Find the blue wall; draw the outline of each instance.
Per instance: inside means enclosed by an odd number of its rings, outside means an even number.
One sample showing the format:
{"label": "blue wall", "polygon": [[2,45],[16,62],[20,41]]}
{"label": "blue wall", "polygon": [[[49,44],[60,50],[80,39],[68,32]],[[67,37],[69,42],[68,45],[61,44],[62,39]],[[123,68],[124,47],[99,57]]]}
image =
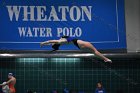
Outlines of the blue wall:
{"label": "blue wall", "polygon": [[[58,39],[60,36],[65,35],[70,35],[79,39],[85,40],[90,42],[95,45],[96,48],[105,50],[106,49],[126,49],[125,23],[124,12],[124,0],[79,0],[81,1],[75,0],[71,0],[67,1],[61,0],[56,0],[52,2],[52,0],[38,0],[35,2],[34,0],[26,1],[21,1],[15,0],[9,1],[1,0],[0,3],[0,23],[1,27],[0,34],[0,49],[4,49],[27,50],[35,50],[48,49],[52,48],[48,46],[43,48],[40,48],[39,43],[46,40],[54,39]],[[37,12],[37,7],[35,6],[44,6],[47,10],[41,9],[45,13],[41,15],[43,20],[46,15],[46,17],[45,21],[39,21],[37,20],[38,16],[36,13],[41,14]],[[28,8],[27,12],[31,11],[30,6],[34,7],[34,12],[31,14],[34,14],[33,21],[28,14],[27,18],[24,13],[24,9],[23,6],[27,6]],[[40,28],[45,28],[47,28],[51,29],[47,36],[40,36]],[[17,12],[17,10],[10,20],[10,14],[13,14],[8,11],[8,6],[12,6],[9,9],[13,10],[13,7],[17,6],[17,8],[21,11]],[[61,49],[68,49],[73,50],[78,49],[74,46],[70,45],[68,46],[62,46]],[[68,10],[62,13],[62,11],[59,11],[59,7],[60,7],[63,6],[68,7]],[[18,29],[23,27],[25,30],[25,36],[19,34],[20,30]],[[54,18],[54,14],[50,17],[51,11],[52,13],[56,12],[55,16],[57,16],[57,20],[55,22]],[[63,31],[60,35],[58,32],[58,28],[62,28],[64,30]],[[39,35],[35,35],[35,31],[32,30],[36,28],[38,30],[37,33]],[[16,21],[15,14],[18,14],[19,12],[19,16],[17,20]],[[87,10],[82,10],[82,6],[86,7]],[[52,7],[56,9],[53,12],[52,10]],[[66,14],[65,20],[61,18],[65,16]],[[87,16],[86,12],[87,13],[88,11],[89,15]],[[49,17],[52,19],[49,22]],[[45,34],[46,29],[44,31]],[[65,30],[69,29],[69,31]],[[76,12],[79,11],[79,13]],[[71,17],[72,15],[73,19]],[[77,31],[75,30],[78,29]]]}

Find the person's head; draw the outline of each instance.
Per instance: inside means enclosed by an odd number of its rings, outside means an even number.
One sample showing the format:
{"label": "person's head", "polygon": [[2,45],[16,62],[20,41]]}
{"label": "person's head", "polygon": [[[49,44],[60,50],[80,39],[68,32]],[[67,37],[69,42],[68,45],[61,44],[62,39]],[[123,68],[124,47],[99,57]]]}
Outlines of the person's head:
{"label": "person's head", "polygon": [[8,77],[10,80],[13,76],[13,73],[8,73]]}
{"label": "person's head", "polygon": [[103,88],[102,82],[97,82],[97,88],[101,88],[99,89]]}

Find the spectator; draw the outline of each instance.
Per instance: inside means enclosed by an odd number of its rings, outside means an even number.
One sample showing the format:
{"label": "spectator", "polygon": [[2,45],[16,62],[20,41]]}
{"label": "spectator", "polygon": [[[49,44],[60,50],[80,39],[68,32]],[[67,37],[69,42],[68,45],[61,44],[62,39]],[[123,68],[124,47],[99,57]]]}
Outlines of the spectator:
{"label": "spectator", "polygon": [[106,93],[105,88],[104,90],[102,82],[98,82],[97,85],[95,92],[96,93]]}

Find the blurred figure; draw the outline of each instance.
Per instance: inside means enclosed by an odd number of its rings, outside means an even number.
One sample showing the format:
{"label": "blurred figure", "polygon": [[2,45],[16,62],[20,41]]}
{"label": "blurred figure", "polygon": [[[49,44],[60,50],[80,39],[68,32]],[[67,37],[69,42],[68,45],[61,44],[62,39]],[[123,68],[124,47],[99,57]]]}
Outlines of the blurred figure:
{"label": "blurred figure", "polygon": [[3,83],[4,84],[0,84],[0,86],[3,86],[1,87],[6,88],[7,85],[7,90],[9,86],[9,91],[8,89],[9,92],[7,93],[16,93],[15,87],[14,87],[16,83],[16,79],[13,75],[13,73],[9,73],[8,76],[9,81],[8,79],[8,81]]}
{"label": "blurred figure", "polygon": [[[3,86],[2,87],[2,92],[5,93],[9,93],[9,86],[7,85]],[[1,83],[4,84],[6,84],[6,82]]]}
{"label": "blurred figure", "polygon": [[104,90],[102,82],[98,82],[97,85],[95,92],[96,93],[106,93],[105,88]]}
{"label": "blurred figure", "polygon": [[69,93],[69,91],[66,87],[63,91],[63,93]]}

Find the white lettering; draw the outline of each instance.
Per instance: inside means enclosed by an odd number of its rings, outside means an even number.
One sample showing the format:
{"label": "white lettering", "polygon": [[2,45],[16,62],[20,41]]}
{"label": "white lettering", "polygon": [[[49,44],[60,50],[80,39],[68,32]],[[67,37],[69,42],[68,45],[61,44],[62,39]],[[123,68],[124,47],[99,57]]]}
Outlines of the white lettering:
{"label": "white lettering", "polygon": [[[22,20],[23,21],[87,21],[85,20],[90,21],[92,20],[92,6],[70,6],[72,7],[68,6],[58,6],[57,8],[54,6],[49,7],[51,8],[47,8],[51,11],[49,12],[46,8],[46,6],[6,6],[9,14],[10,21],[13,21],[14,17],[16,21]],[[21,18],[23,19],[18,19]],[[20,17],[21,16],[23,17]]]}
{"label": "white lettering", "polygon": [[13,17],[15,14],[15,18],[17,22],[19,18],[20,10],[21,6],[6,6],[8,10],[10,21],[13,21]]}
{"label": "white lettering", "polygon": [[[70,10],[70,17],[72,21],[78,21],[80,19],[81,15],[80,9],[76,6],[73,6]],[[74,16],[74,15],[77,15],[75,19]],[[74,11],[75,9],[75,13]]]}
{"label": "white lettering", "polygon": [[25,27],[18,27],[20,37],[52,37],[52,33],[51,30],[52,32],[51,28],[39,28],[35,27],[33,28],[27,27],[29,28]]}
{"label": "white lettering", "polygon": [[[23,18],[23,21],[27,21],[30,20],[30,21],[35,21],[35,18],[34,18],[34,8],[35,6],[30,6],[28,7],[28,6],[23,6],[24,9],[24,15],[23,16],[24,18]],[[28,11],[28,8],[30,11]],[[30,16],[30,17],[29,17]],[[29,17],[29,18],[28,17]]]}
{"label": "white lettering", "polygon": [[79,27],[75,28],[75,29],[71,27],[69,27],[71,28],[66,27],[62,28],[57,28],[57,37],[65,36],[76,37],[80,37],[82,34],[82,29]]}
{"label": "white lettering", "polygon": [[68,8],[69,10],[69,7],[67,6],[59,6],[58,10],[60,11],[58,12],[62,12],[62,17],[61,21],[67,21],[66,16],[66,12],[69,12]]}
{"label": "white lettering", "polygon": [[44,6],[36,6],[37,8],[37,21],[46,21],[47,17],[47,15],[45,15],[46,9],[46,7]]}

